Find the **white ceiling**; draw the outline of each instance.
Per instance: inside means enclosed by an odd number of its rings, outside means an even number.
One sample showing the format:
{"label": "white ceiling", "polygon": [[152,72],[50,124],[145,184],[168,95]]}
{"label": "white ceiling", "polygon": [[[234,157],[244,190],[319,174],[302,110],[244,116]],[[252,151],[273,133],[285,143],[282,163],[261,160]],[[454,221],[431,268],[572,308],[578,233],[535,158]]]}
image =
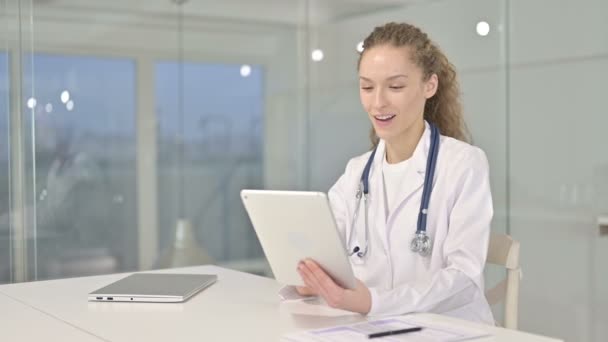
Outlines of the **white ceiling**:
{"label": "white ceiling", "polygon": [[[314,24],[361,15],[381,10],[385,10],[423,2],[430,2],[434,0],[186,0],[183,6],[186,16],[203,20],[229,20],[253,22],[262,22],[268,24],[283,24],[296,25],[308,22]],[[176,14],[179,6],[174,2],[178,0],[30,0],[33,4],[35,16],[56,15],[57,11],[67,17],[80,16],[86,16],[88,20],[101,19],[110,15],[154,16]]]}
{"label": "white ceiling", "polygon": [[38,51],[73,51],[115,53],[120,55],[129,49],[137,54],[152,51],[158,53],[175,54],[178,36],[183,37],[185,47],[194,53],[200,51],[206,55],[213,53],[223,56],[237,55],[249,50],[251,54],[272,54],[286,47],[285,39],[297,39],[296,31],[307,25],[315,26],[368,15],[380,11],[389,11],[407,6],[449,0],[188,0],[182,6],[184,17],[183,35],[178,34],[178,15],[180,6],[172,0],[21,0],[22,24],[16,22],[19,16],[15,7],[5,7],[6,11],[0,11],[0,19],[7,18],[7,30],[0,30],[0,40],[15,44],[20,36],[32,41],[32,46]]}

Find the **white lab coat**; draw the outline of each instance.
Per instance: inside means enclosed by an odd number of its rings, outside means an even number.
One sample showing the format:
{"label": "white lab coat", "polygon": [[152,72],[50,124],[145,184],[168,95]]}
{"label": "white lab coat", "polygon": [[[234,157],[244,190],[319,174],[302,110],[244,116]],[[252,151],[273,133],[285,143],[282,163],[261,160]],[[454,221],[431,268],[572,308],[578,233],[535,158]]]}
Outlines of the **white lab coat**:
{"label": "white lab coat", "polygon": [[[382,169],[382,160],[385,156],[385,143],[380,141],[372,166],[369,178],[369,248],[365,263],[361,263],[357,255],[350,256],[355,275],[369,287],[372,301],[370,315],[393,315],[414,312],[433,312],[484,323],[494,324],[492,313],[484,295],[483,271],[486,259],[493,209],[489,183],[488,164],[485,154],[481,149],[446,136],[441,136],[440,144],[427,220],[427,231],[433,242],[432,254],[427,258],[411,251],[409,246],[416,230],[430,141],[430,128],[425,122],[426,128],[408,164],[406,174],[399,191],[401,199],[396,201],[395,209],[385,216]],[[362,173],[371,151],[349,161],[343,174],[329,192],[330,203],[343,241],[347,244],[357,203],[356,194]],[[356,231],[349,249],[364,245],[364,208],[363,203],[355,227]]]}

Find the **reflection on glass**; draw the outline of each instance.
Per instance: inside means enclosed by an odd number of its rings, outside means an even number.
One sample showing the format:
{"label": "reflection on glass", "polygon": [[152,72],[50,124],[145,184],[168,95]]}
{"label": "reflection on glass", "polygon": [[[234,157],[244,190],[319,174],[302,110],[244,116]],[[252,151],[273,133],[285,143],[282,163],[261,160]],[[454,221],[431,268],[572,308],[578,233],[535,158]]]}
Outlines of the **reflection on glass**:
{"label": "reflection on glass", "polygon": [[[0,52],[0,213],[9,213],[9,207],[9,127],[9,89],[8,56],[7,52]],[[4,227],[0,227],[0,283],[5,283],[10,281],[10,236],[7,227],[9,225],[1,223]]]}
{"label": "reflection on glass", "polygon": [[[262,127],[264,100],[264,77],[262,68],[253,65],[249,66],[247,77],[243,77],[242,65],[231,65],[187,63],[182,66],[175,62],[161,62],[156,64],[156,101],[159,126],[158,141],[159,217],[161,246],[167,246],[173,242],[176,223],[181,218],[191,222],[199,245],[216,261],[257,258],[262,256],[259,245],[240,202],[239,191],[243,188],[262,188]],[[183,85],[178,85],[183,70]],[[183,88],[183,95],[177,92]]]}
{"label": "reflection on glass", "polygon": [[[37,240],[32,254],[37,263],[37,278],[42,279],[108,273],[134,268],[136,255],[134,236],[136,230],[135,213],[135,74],[133,61],[126,59],[111,59],[43,54],[33,54],[33,76],[25,79],[25,89],[33,89],[36,98],[27,114],[32,113],[34,121],[35,163],[26,167],[34,168],[36,225],[30,237]],[[78,105],[74,107],[71,101],[77,101]],[[34,94],[24,94],[27,99]]]}

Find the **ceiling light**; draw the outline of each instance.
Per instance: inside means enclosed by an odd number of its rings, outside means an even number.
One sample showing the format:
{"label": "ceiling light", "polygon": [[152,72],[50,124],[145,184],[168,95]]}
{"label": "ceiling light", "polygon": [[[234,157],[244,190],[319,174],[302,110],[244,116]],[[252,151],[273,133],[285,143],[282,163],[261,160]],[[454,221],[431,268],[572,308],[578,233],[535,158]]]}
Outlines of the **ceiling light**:
{"label": "ceiling light", "polygon": [[487,36],[490,30],[490,26],[487,22],[483,21],[481,21],[477,23],[476,28],[477,34],[481,36]]}
{"label": "ceiling light", "polygon": [[312,60],[316,62],[317,62],[321,61],[324,57],[323,51],[320,49],[316,49],[312,51],[311,56]]}
{"label": "ceiling light", "polygon": [[242,65],[240,69],[240,73],[242,77],[248,77],[251,73],[252,70],[250,66],[248,65]]}

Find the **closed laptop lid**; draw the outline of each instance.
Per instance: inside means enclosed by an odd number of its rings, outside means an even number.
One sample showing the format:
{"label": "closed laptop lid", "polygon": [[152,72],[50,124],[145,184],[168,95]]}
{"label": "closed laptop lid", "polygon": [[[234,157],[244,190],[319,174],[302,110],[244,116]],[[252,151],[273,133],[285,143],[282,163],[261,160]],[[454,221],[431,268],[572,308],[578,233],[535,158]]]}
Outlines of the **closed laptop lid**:
{"label": "closed laptop lid", "polygon": [[205,274],[179,274],[157,273],[135,273],[90,293],[89,300],[108,301],[130,301],[175,302],[184,301],[197,292],[214,283],[217,279],[217,275]]}

